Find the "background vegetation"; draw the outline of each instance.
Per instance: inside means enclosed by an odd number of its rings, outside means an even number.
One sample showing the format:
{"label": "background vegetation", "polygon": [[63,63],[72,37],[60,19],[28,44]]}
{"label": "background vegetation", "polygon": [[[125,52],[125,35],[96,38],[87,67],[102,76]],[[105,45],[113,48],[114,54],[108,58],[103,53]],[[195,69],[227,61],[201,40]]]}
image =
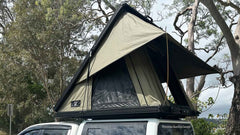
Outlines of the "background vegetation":
{"label": "background vegetation", "polygon": [[[7,104],[13,104],[14,108],[13,125],[14,133],[17,133],[28,126],[36,123],[54,121],[54,116],[53,107],[59,98],[84,58],[86,53],[93,44],[96,39],[115,11],[123,1],[107,0],[0,0],[0,129],[8,133],[9,121],[6,110]],[[234,84],[235,93],[240,92],[240,69],[238,63],[240,60],[240,43],[239,39],[240,27],[240,21],[239,17],[240,9],[240,2],[237,0],[228,1],[216,0],[183,0],[181,1],[173,0],[173,4],[165,5],[161,15],[163,20],[171,16],[175,17],[173,24],[176,34],[180,37],[180,41],[184,46],[197,55],[198,52],[205,52],[208,57],[205,61],[219,63],[218,68],[221,73],[218,77],[223,87],[228,87]],[[195,106],[200,111],[216,102],[211,98],[206,102],[202,102],[198,100],[200,93],[210,86],[205,86],[206,76],[202,76],[198,78],[189,78],[186,82],[186,88],[188,96],[193,99]],[[227,134],[240,133],[240,128],[239,119],[232,117],[240,111],[236,109],[240,102],[240,95],[235,94],[231,111],[228,123],[228,129]],[[219,134],[226,131],[213,131],[212,129],[220,126],[225,127],[227,124],[212,124],[202,119],[192,120],[197,134]],[[155,0],[132,0],[127,2],[144,15],[150,15],[153,4],[157,4]],[[219,60],[214,59],[215,55],[229,47],[230,53],[226,54]],[[216,15],[211,9],[220,13]],[[211,87],[215,87],[220,85],[220,83]],[[202,44],[204,40],[209,41]],[[224,119],[228,119],[225,114]]]}
{"label": "background vegetation", "polygon": [[[53,107],[70,81],[77,69],[80,65],[86,53],[92,45],[114,12],[122,1],[92,0],[7,0],[0,0],[0,88],[0,129],[8,133],[9,123],[9,118],[6,111],[7,104],[14,104],[13,129],[13,133],[17,133],[28,126],[36,123],[54,121],[54,116]],[[144,2],[143,1],[134,0],[128,3],[144,14],[149,14],[153,1]]]}

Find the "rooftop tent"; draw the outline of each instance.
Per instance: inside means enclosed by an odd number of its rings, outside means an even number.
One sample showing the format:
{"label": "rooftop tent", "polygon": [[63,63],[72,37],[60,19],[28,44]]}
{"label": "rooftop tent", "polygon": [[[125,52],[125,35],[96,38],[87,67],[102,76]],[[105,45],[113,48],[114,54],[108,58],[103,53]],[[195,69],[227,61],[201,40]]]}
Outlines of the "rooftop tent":
{"label": "rooftop tent", "polygon": [[[169,35],[146,18],[126,4],[123,4],[113,16],[103,31],[83,63],[62,96],[57,103],[55,109],[57,113],[56,117],[71,117],[94,118],[112,117],[115,118],[120,116],[127,117],[145,117],[150,116],[154,117],[173,116],[183,117],[197,114],[190,101],[186,95],[178,79],[213,73],[218,72],[188,51],[183,47]],[[173,96],[175,101],[174,105],[167,100],[165,92],[161,84],[168,81],[169,88]]]}

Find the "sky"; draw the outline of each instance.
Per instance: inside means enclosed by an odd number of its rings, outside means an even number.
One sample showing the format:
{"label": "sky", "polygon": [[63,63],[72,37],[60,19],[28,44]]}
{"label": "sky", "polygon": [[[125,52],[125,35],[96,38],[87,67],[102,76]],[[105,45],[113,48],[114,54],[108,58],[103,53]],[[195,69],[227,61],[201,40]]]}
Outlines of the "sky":
{"label": "sky", "polygon": [[[200,117],[208,117],[209,114],[214,114],[214,115],[227,113],[228,115],[233,95],[233,86],[232,86],[228,88],[216,88],[210,89],[201,93],[200,100],[202,101],[206,101],[210,96],[214,98],[212,99],[216,99],[216,101],[214,105],[208,110],[200,115]],[[217,96],[218,90],[219,92],[218,98]],[[206,110],[205,108],[203,111]]]}
{"label": "sky", "polygon": [[[203,111],[200,115],[199,117],[208,117],[209,114],[213,114],[215,116],[218,114],[222,114],[227,113],[228,115],[230,109],[234,90],[233,86],[226,88],[220,86],[216,88],[211,88],[206,90],[202,92],[199,98],[202,101],[207,101],[209,97],[212,97],[215,101],[216,99],[215,103],[212,107],[203,109]],[[157,0],[152,9],[151,15],[150,16],[154,19],[152,20],[156,20],[160,19],[158,13],[165,15],[170,11],[163,8],[166,8],[162,5],[167,4],[171,4],[173,0]],[[173,24],[175,18],[175,14],[174,16],[168,18],[161,21],[159,21],[153,22],[165,30],[171,35],[178,41],[181,39],[172,31],[175,31]],[[206,81],[206,87],[214,84],[218,84],[219,82],[215,79],[220,75],[208,75]],[[222,54],[228,53],[229,53],[229,51],[226,47],[222,52],[223,53],[216,56],[215,55],[215,59],[220,59],[222,58]],[[205,60],[208,58],[205,53],[198,52],[197,55],[199,57],[203,60]],[[212,66],[218,63],[215,62],[217,61],[211,61],[207,64],[209,64]],[[206,41],[201,41],[204,42],[208,42]],[[185,81],[183,80],[184,85]]]}

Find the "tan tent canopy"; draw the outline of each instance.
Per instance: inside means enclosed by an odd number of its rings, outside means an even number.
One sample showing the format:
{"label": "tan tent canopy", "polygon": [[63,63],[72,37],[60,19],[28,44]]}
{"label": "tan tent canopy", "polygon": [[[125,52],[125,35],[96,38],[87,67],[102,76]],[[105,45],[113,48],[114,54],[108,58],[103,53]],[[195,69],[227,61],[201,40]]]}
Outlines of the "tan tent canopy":
{"label": "tan tent canopy", "polygon": [[[104,38],[106,38],[99,49],[93,57],[91,63],[90,76],[94,74],[110,64],[126,55],[140,47],[144,45],[150,41],[158,37],[163,34],[164,34],[164,31],[150,24],[145,22],[133,14],[127,13],[122,16],[120,20],[115,24],[112,30],[109,35]],[[81,81],[87,78],[87,72],[85,69],[85,71],[81,77],[80,80]]]}
{"label": "tan tent canopy", "polygon": [[[154,107],[165,106],[172,106],[170,102],[167,100],[165,92],[162,86],[162,83],[169,79],[169,87],[175,101],[175,104],[179,106],[185,106],[190,110],[195,112],[195,111],[190,101],[186,95],[178,79],[218,72],[183,47],[169,35],[146,18],[127,5],[125,3],[114,15],[96,42],[93,48],[76,74],[68,87],[56,105],[55,111],[66,116],[75,112],[87,112],[96,116],[96,112],[100,110],[118,109],[120,114],[123,113],[123,109]],[[184,115],[196,115],[188,113]],[[169,74],[169,78],[167,78],[167,71]]]}
{"label": "tan tent canopy", "polygon": [[[119,59],[125,56],[131,52],[141,47],[147,43],[159,37],[164,37],[165,39],[167,33],[153,25],[145,22],[138,17],[130,13],[127,13],[122,16],[120,20],[115,24],[112,30],[105,38],[101,46],[93,57],[91,61],[90,67],[90,72],[89,76],[91,76],[110,64]],[[168,34],[168,41],[164,40],[163,41],[157,40],[154,44],[163,46],[161,48],[156,46],[155,48],[159,50],[163,54],[167,54],[166,46],[166,42],[169,42],[169,47],[170,49],[168,53],[170,54],[171,62],[174,68],[177,75],[180,79],[191,77],[204,74],[209,73],[215,72],[215,70],[203,62],[198,58],[184,48],[176,41]],[[79,83],[87,78],[87,68],[86,67],[84,71],[79,80]]]}

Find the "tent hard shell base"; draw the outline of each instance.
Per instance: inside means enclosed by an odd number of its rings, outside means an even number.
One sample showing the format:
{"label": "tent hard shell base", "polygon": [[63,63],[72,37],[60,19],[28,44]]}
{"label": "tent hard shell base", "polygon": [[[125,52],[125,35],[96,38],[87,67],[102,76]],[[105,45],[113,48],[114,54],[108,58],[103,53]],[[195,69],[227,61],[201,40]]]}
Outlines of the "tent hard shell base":
{"label": "tent hard shell base", "polygon": [[60,118],[62,117],[67,118],[78,118],[89,119],[87,118],[96,119],[112,119],[131,118],[160,118],[175,119],[184,118],[188,116],[198,116],[199,114],[199,112],[192,110],[188,107],[184,106],[177,106],[173,105],[175,106],[149,106],[138,108],[140,107],[133,108],[117,109],[96,110],[92,111],[80,111],[82,112],[77,111],[73,112],[60,112],[55,115],[55,117]]}

